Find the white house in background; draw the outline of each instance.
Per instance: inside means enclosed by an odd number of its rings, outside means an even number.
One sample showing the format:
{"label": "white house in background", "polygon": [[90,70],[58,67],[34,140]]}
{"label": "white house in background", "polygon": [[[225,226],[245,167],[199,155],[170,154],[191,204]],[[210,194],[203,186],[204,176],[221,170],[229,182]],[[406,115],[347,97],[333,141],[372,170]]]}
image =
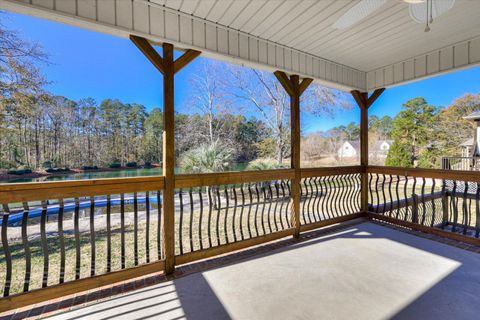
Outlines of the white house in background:
{"label": "white house in background", "polygon": [[[339,159],[346,158],[354,158],[360,156],[360,146],[359,141],[345,141],[338,150],[337,153]],[[386,158],[389,150],[391,146],[392,142],[391,140],[379,140],[381,141],[376,141],[374,145],[370,147],[369,154],[371,157],[382,158]]]}
{"label": "white house in background", "polygon": [[339,159],[346,158],[353,158],[357,157],[360,153],[360,149],[359,148],[360,146],[359,141],[345,141],[338,150],[337,154]]}
{"label": "white house in background", "polygon": [[374,147],[370,147],[369,154],[370,157],[375,157],[385,159],[392,144],[392,140],[379,140],[378,142],[377,140],[373,146]]}

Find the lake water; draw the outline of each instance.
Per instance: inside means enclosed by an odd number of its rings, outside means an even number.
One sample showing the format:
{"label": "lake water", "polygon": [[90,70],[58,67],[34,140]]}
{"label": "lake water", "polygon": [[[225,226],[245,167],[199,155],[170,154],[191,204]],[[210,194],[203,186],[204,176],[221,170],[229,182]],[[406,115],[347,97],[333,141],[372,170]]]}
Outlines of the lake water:
{"label": "lake water", "polygon": [[[47,176],[35,178],[25,178],[19,177],[18,179],[0,180],[0,183],[18,183],[33,182],[54,181],[77,180],[86,180],[93,179],[114,178],[135,177],[146,176],[157,176],[162,175],[162,168],[143,168],[139,169],[134,169],[113,171],[99,172],[92,172],[80,173],[56,176]],[[239,163],[230,166],[229,171],[241,171],[245,170],[247,163]],[[176,168],[175,173],[182,173],[180,168]]]}

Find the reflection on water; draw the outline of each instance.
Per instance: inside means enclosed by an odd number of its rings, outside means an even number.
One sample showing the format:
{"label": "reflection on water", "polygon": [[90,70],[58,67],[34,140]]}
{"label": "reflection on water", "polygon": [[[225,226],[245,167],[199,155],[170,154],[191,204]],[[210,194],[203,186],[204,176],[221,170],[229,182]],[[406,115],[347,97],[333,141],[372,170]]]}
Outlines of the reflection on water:
{"label": "reflection on water", "polygon": [[[72,174],[55,176],[47,176],[35,178],[22,178],[6,180],[0,180],[0,183],[18,183],[33,182],[54,181],[77,180],[86,180],[93,179],[114,178],[133,177],[146,176],[157,176],[162,175],[162,168],[142,168],[140,169],[131,169],[114,171],[98,172],[89,172]],[[243,163],[238,163],[230,166],[229,171],[241,171],[245,170],[247,164]],[[174,173],[182,173],[181,168],[176,168]]]}

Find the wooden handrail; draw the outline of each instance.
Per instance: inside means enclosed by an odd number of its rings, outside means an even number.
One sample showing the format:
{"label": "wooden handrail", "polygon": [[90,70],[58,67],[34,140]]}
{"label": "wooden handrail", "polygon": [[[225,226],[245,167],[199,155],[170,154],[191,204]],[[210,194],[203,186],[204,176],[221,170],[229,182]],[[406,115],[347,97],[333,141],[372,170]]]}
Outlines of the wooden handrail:
{"label": "wooden handrail", "polygon": [[156,176],[154,177],[115,178],[109,179],[81,180],[71,181],[40,182],[30,183],[0,184],[0,203],[6,204],[7,203],[58,199],[115,194],[162,190],[164,187],[164,176]]}
{"label": "wooden handrail", "polygon": [[363,173],[365,172],[365,167],[360,165],[356,166],[333,167],[308,168],[301,168],[301,177],[304,178],[314,177],[331,176],[350,174]]}
{"label": "wooden handrail", "polygon": [[216,185],[233,184],[252,182],[256,182],[272,180],[286,180],[293,179],[295,173],[293,169],[280,169],[276,170],[248,171],[223,172],[221,173],[193,174],[184,174],[176,175],[175,180],[175,188],[185,188]]}
{"label": "wooden handrail", "polygon": [[480,172],[449,170],[431,169],[407,168],[392,167],[376,166],[367,166],[367,173],[372,173],[403,176],[428,178],[437,179],[457,180],[462,181],[480,182]]}

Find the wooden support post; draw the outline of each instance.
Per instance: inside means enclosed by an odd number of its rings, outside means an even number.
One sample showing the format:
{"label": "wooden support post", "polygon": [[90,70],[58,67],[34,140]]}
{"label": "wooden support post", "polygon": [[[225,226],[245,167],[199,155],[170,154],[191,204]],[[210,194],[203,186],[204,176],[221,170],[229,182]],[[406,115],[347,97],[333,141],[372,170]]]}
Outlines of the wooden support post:
{"label": "wooden support post", "polygon": [[366,171],[368,164],[369,153],[368,146],[368,109],[383,92],[385,88],[375,90],[373,94],[369,98],[367,92],[360,92],[356,90],[351,92],[351,93],[361,110],[360,125],[360,153],[361,151],[360,163],[362,167],[361,190],[361,204],[362,212],[368,213],[368,175]]}
{"label": "wooden support post", "polygon": [[165,273],[170,274],[174,272],[175,266],[175,236],[174,232],[175,218],[174,196],[175,182],[175,175],[174,170],[175,166],[174,127],[174,75],[202,53],[194,50],[188,50],[180,57],[174,61],[174,48],[172,44],[167,43],[163,43],[162,47],[163,51],[163,59],[146,39],[131,35],[130,39],[156,68],[163,74],[163,94],[164,98],[163,119],[163,173],[164,177],[163,202],[163,250],[165,257]]}
{"label": "wooden support post", "polygon": [[294,237],[298,239],[300,232],[300,197],[301,189],[300,146],[300,98],[302,93],[306,90],[313,80],[314,79],[305,78],[300,83],[298,75],[291,75],[289,79],[284,72],[276,71],[274,74],[282,85],[290,97],[291,129],[291,168],[295,170],[295,176],[292,182],[291,194],[292,222],[292,226],[294,229]]}

